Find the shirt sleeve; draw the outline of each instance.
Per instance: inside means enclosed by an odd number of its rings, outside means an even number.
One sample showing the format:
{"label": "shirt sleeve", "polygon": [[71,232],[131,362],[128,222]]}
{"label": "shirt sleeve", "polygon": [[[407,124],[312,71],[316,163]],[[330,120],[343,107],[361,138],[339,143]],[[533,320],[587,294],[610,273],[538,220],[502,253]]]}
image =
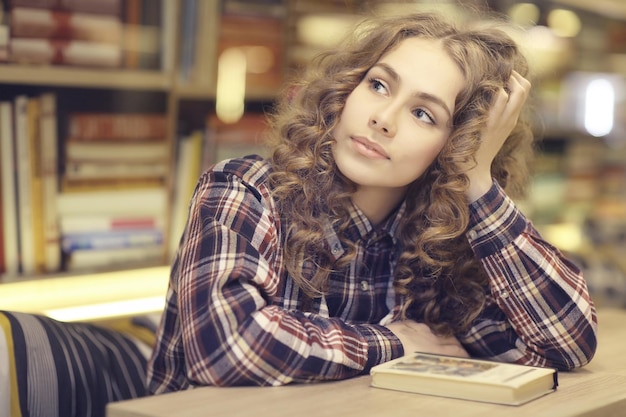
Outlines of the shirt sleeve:
{"label": "shirt sleeve", "polygon": [[185,376],[191,385],[280,385],[292,382],[342,379],[366,372],[375,364],[386,361],[402,353],[399,342],[388,329],[377,325],[352,325],[338,319],[284,309],[270,303],[279,286],[282,273],[282,252],[277,223],[266,194],[235,176],[222,173],[204,176],[197,187],[191,207],[185,236],[180,247],[172,278],[177,288],[170,296],[176,298],[181,331],[182,351],[179,360],[184,360]]}
{"label": "shirt sleeve", "polygon": [[495,181],[493,187],[481,198],[470,205],[470,223],[467,236],[475,254],[480,261],[489,278],[490,287],[486,307],[469,332],[459,338],[470,354],[501,361],[568,370],[588,364],[595,352],[597,341],[597,321],[596,312],[581,271],[556,248],[542,239],[529,220],[520,211]]}

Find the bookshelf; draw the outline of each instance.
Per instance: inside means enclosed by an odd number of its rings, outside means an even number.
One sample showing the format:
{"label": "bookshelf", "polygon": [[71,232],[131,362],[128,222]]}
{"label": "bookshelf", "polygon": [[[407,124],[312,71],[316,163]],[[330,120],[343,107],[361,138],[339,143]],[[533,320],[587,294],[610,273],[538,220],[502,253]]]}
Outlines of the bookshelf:
{"label": "bookshelf", "polygon": [[[222,0],[121,0],[121,4],[158,4],[163,18],[160,24],[160,64],[155,68],[91,68],[87,67],[0,62],[0,100],[12,100],[21,93],[34,97],[50,91],[56,95],[59,112],[59,153],[64,151],[68,113],[80,110],[116,112],[150,111],[163,113],[167,120],[167,141],[171,156],[168,162],[170,169],[163,186],[168,199],[168,222],[177,217],[172,212],[175,208],[177,156],[181,144],[200,132],[206,133],[209,116],[214,115],[217,100],[221,20]],[[386,3],[367,0],[289,0],[277,1],[227,0],[233,4],[248,8],[251,3],[264,4],[268,15],[282,25],[282,61],[276,69],[279,75],[305,64],[307,59],[319,48],[328,45],[306,44],[298,34],[300,18],[323,16],[353,22],[359,13]],[[120,272],[140,286],[146,282],[136,278],[144,268],[165,267],[170,256],[167,252],[157,265],[112,266],[109,271],[60,271],[29,274],[9,275],[0,273],[0,292],[10,284],[14,295],[24,291],[23,300],[27,300],[32,280],[44,297],[48,294],[53,297],[54,291],[46,291],[46,285],[63,280],[91,292],[109,294],[112,301],[120,297],[105,287],[107,274]],[[276,85],[264,82],[254,83],[247,81],[244,99],[246,112],[262,111],[271,102],[278,89]],[[551,218],[542,224],[549,233],[567,236],[563,240],[572,243],[570,226],[565,234],[561,227],[555,233],[550,226],[563,224]],[[171,235],[164,238],[172,246],[180,226],[168,224],[167,229]],[[184,22],[185,14],[200,24]],[[183,50],[186,50],[191,63],[183,61]],[[573,233],[581,233],[580,227],[575,226]],[[195,4],[191,14],[186,8]],[[105,278],[94,279],[94,274],[100,277],[103,272]],[[163,276],[164,270],[160,268],[159,277]],[[4,242],[5,247],[15,242]],[[541,214],[534,210],[538,220]],[[567,225],[579,223],[567,221]],[[59,172],[64,168],[59,163]]]}
{"label": "bookshelf", "polygon": [[[160,49],[158,65],[148,68],[126,66],[126,57],[120,66],[111,68],[73,64],[17,62],[0,62],[0,100],[14,105],[16,97],[39,98],[48,93],[56,98],[57,179],[59,195],[62,191],[71,115],[77,112],[108,113],[130,113],[157,112],[163,115],[167,123],[166,143],[169,148],[168,171],[160,188],[166,196],[165,209],[166,224],[164,230],[162,256],[158,259],[71,269],[65,266],[53,270],[19,271],[13,274],[0,269],[0,284],[3,295],[0,308],[37,312],[48,314],[48,310],[87,304],[106,305],[111,302],[123,301],[128,302],[144,300],[164,293],[171,248],[177,240],[171,230],[179,231],[172,222],[177,172],[177,155],[183,138],[207,129],[209,117],[214,114],[217,91],[218,54],[221,43],[222,0],[109,0],[120,7],[119,15],[124,25],[130,8],[159,7],[161,18],[158,28]],[[274,85],[248,83],[244,98],[247,111],[271,102],[281,79],[277,78]],[[282,10],[273,17],[277,33],[282,37],[281,26],[286,19],[287,1],[278,1],[270,7]],[[2,24],[10,27],[11,7],[19,2],[2,2],[5,7]],[[283,61],[278,59],[272,76],[281,77]],[[3,240],[0,250],[9,246],[18,247],[20,242]],[[158,311],[159,307],[139,307],[138,312]],[[5,196],[1,201],[0,209],[10,203]],[[277,48],[283,48],[282,39],[275,39]],[[185,50],[190,50],[191,55],[185,59]],[[64,298],[63,293],[72,295]]]}

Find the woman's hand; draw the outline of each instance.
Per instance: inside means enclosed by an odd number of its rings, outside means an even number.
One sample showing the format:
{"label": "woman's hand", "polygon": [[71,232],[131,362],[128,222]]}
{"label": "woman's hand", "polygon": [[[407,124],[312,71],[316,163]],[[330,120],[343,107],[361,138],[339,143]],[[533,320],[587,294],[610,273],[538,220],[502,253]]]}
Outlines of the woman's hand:
{"label": "woman's hand", "polygon": [[432,332],[430,328],[425,324],[409,320],[404,320],[391,323],[385,326],[390,330],[400,339],[406,354],[413,352],[418,352],[438,354],[460,357],[470,357],[457,339],[452,336],[446,337],[438,336]]}
{"label": "woman's hand", "polygon": [[488,121],[481,135],[481,144],[476,154],[476,166],[467,173],[470,181],[470,185],[466,193],[468,200],[472,202],[478,199],[488,191],[492,184],[491,165],[496,155],[516,125],[524,104],[530,92],[531,83],[514,70],[505,88],[501,88],[495,97],[489,115]]}

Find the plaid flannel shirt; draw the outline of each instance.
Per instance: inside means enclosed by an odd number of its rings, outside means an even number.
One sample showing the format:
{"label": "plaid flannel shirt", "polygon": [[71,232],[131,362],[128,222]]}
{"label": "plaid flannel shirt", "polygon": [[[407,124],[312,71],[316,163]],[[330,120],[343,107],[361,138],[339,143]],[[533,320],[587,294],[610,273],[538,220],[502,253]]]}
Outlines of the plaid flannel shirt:
{"label": "plaid flannel shirt", "polygon": [[[226,160],[202,175],[190,204],[188,221],[171,273],[166,305],[153,354],[148,366],[148,392],[159,393],[184,389],[197,385],[279,385],[295,382],[342,379],[366,373],[375,365],[404,354],[401,342],[383,325],[394,319],[401,301],[393,292],[395,234],[403,208],[376,229],[356,207],[351,211],[352,224],[346,235],[357,244],[357,256],[347,268],[332,273],[326,295],[302,307],[305,299],[285,270],[282,248],[284,228],[267,183],[270,164],[258,158]],[[584,280],[579,270],[556,249],[544,241],[495,182],[490,191],[470,207],[471,217],[467,238],[489,277],[490,287],[487,305],[468,333],[457,336],[471,355],[503,361],[568,369],[584,365],[593,357],[596,345],[596,314]],[[340,258],[344,251],[334,230],[329,227],[326,238],[333,257]]]}

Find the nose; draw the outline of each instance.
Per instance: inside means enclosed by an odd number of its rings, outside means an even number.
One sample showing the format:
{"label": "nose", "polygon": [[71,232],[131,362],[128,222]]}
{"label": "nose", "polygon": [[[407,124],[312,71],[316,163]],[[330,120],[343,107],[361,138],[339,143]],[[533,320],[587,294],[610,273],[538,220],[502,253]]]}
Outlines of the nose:
{"label": "nose", "polygon": [[386,136],[391,137],[395,135],[396,128],[394,119],[391,113],[390,109],[379,111],[374,114],[370,117],[369,123],[370,127]]}

